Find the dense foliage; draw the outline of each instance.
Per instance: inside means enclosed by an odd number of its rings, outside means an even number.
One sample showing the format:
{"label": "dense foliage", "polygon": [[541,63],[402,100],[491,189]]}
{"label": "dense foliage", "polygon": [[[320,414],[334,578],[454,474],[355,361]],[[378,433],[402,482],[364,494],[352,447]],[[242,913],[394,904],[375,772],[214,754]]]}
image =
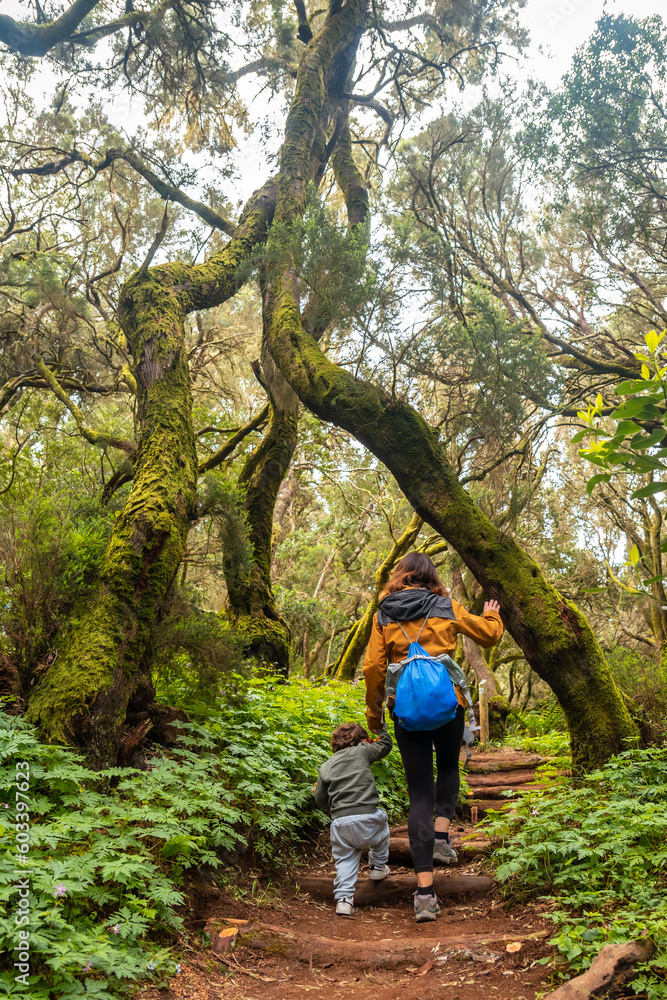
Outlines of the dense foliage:
{"label": "dense foliage", "polygon": [[604,944],[633,940],[648,933],[658,947],[655,956],[643,966],[631,989],[654,1000],[667,996],[667,756],[664,749],[625,751],[575,785],[553,774],[543,791],[523,793],[517,808],[510,813],[496,814],[486,825],[487,832],[505,840],[494,856],[498,876],[509,898],[545,900],[558,931],[550,941],[562,957],[564,965],[573,975],[585,969]]}
{"label": "dense foliage", "polygon": [[[361,688],[332,682],[321,686],[232,678],[235,693],[221,698],[202,723],[185,724],[184,747],[150,757],[148,771],[121,768],[92,773],[74,751],[40,744],[34,729],[18,716],[0,715],[0,954],[0,994],[48,1000],[55,996],[107,998],[129,994],[138,979],[158,983],[178,972],[178,937],[187,909],[185,872],[201,867],[224,882],[229,861],[250,842],[269,867],[291,850],[295,836],[316,828],[326,817],[314,807],[312,788],[319,766],[328,757],[331,731],[342,721],[363,720]],[[12,949],[15,945],[16,881],[16,840],[12,826],[17,760],[29,764],[30,845],[29,858],[32,976],[27,990],[14,979]],[[395,821],[406,807],[405,784],[397,753],[374,766],[382,804]]]}

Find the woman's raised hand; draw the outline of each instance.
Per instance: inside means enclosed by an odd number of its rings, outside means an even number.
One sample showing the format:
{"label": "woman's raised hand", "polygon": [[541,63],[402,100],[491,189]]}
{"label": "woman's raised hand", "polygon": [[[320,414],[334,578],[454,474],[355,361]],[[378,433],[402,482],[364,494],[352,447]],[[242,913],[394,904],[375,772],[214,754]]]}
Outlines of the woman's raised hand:
{"label": "woman's raised hand", "polygon": [[500,603],[494,600],[490,600],[485,602],[483,611],[485,612],[488,610],[498,612],[500,611]]}

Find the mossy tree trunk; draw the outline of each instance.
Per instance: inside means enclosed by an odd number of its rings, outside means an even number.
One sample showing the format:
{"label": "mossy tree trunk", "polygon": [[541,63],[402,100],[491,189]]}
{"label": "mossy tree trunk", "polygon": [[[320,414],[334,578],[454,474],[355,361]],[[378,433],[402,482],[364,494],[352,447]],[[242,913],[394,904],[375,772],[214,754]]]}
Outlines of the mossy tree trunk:
{"label": "mossy tree trunk", "polygon": [[176,574],[195,510],[197,463],[192,417],[192,396],[185,340],[185,318],[191,310],[222,303],[238,289],[237,267],[266,234],[275,205],[275,185],[269,183],[249,201],[235,235],[223,250],[203,265],[170,264],[137,271],[122,289],[119,316],[133,359],[133,374],[136,380],[139,441],[131,493],[115,525],[100,570],[98,585],[90,603],[81,608],[62,641],[59,656],[32,695],[27,714],[53,740],[76,744],[85,751],[92,765],[103,766],[116,763],[129,700],[138,682],[149,630]]}
{"label": "mossy tree trunk", "polygon": [[[533,668],[551,686],[565,712],[571,735],[574,767],[590,769],[624,747],[624,740],[638,736],[600,647],[584,615],[546,580],[535,561],[482,514],[458,481],[436,434],[413,408],[380,387],[360,380],[333,363],[321,350],[315,338],[304,329],[289,269],[272,275],[266,334],[275,360],[303,403],[316,415],[349,431],[389,468],[414,510],[454,547],[489,596],[501,602],[503,619]],[[362,25],[363,10],[352,1],[335,13],[309,45],[298,72],[295,94],[287,120],[275,216],[289,223],[303,212],[308,165],[319,116],[326,101],[327,69],[336,55],[351,53]],[[359,224],[359,191],[354,187],[355,203],[348,211],[350,221]]]}
{"label": "mossy tree trunk", "polygon": [[244,506],[253,556],[250,567],[241,567],[225,553],[223,560],[229,607],[237,627],[244,638],[246,653],[274,666],[286,677],[289,669],[290,630],[276,609],[271,580],[273,517],[277,495],[296,447],[299,403],[298,398],[283,377],[270,355],[265,354],[260,379],[270,398],[269,424],[263,439],[247,460],[238,481],[244,492]]}

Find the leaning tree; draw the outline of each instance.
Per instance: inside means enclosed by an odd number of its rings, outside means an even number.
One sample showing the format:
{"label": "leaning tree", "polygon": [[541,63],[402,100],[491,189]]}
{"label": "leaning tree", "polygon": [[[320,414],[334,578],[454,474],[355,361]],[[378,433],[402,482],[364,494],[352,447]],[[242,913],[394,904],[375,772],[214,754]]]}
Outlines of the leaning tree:
{"label": "leaning tree", "polygon": [[[0,35],[18,79],[31,76],[36,58],[44,58],[71,90],[82,80],[132,87],[158,125],[178,115],[199,144],[227,156],[234,142],[230,122],[248,120],[242,81],[261,78],[267,91],[284,96],[288,106],[274,174],[250,197],[235,223],[219,191],[214,208],[185,195],[189,173],[168,168],[175,146],[151,158],[115,141],[85,152],[74,129],[58,145],[21,139],[5,169],[11,186],[61,178],[78,189],[122,165],[163,197],[193,212],[230,238],[202,262],[174,260],[152,266],[167,227],[166,212],[152,246],[115,296],[99,304],[115,345],[126,353],[114,385],[133,394],[136,417],[136,441],[103,434],[107,446],[123,449],[127,461],[116,475],[132,481],[129,495],[114,526],[93,598],[64,632],[58,657],[32,691],[27,712],[49,737],[79,744],[97,764],[115,761],[129,702],[140,680],[148,632],[179,565],[190,526],[198,511],[197,478],[205,465],[197,456],[186,333],[191,314],[228,302],[251,275],[257,275],[262,307],[262,342],[257,374],[268,396],[268,409],[252,426],[265,426],[264,436],[242,473],[245,512],[253,553],[252,565],[236,578],[230,561],[227,585],[232,610],[251,650],[284,666],[288,636],[273,601],[270,577],[271,533],[274,501],[296,443],[299,405],[346,430],[388,467],[415,511],[457,551],[489,597],[499,600],[506,625],[535,671],[551,686],[567,715],[576,767],[591,767],[637,735],[594,634],[582,613],[547,581],[536,562],[502,529],[486,518],[463,487],[439,434],[392,384],[385,385],[337,362],[328,334],[344,303],[354,303],[368,250],[371,209],[370,189],[402,129],[451,82],[476,81],[501,58],[500,44],[519,41],[513,0],[469,0],[464,4],[435,1],[416,5],[334,0],[326,7],[247,4],[231,12],[213,0],[170,0],[142,7],[77,0],[63,11],[38,6],[34,22],[0,16]],[[40,351],[40,325],[57,304],[45,294],[22,307],[15,366],[7,374],[3,404],[29,385],[56,393],[90,441],[100,443],[102,433],[88,426],[75,398],[83,391],[94,391],[93,372],[82,381],[66,351]],[[314,192],[332,205],[344,204],[348,230],[338,242],[338,264],[316,282],[304,281],[302,254]],[[39,213],[49,211],[35,193],[29,225],[9,201],[5,240],[19,239],[21,255],[41,253]],[[316,273],[318,239],[310,239]]]}

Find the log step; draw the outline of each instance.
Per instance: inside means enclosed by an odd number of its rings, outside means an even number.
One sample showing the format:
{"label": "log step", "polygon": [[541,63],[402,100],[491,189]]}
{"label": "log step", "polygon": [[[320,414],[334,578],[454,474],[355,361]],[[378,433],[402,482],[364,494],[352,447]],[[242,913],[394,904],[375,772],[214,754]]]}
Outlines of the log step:
{"label": "log step", "polygon": [[306,962],[356,962],[366,965],[393,968],[405,962],[445,962],[449,956],[463,949],[495,948],[501,952],[510,941],[539,940],[547,936],[551,931],[539,931],[524,935],[502,933],[453,937],[443,935],[432,937],[426,935],[385,938],[368,941],[340,938],[328,938],[317,935],[298,932],[279,926],[244,920],[219,918],[208,921],[205,930],[210,935],[213,954],[222,955],[230,946],[230,937],[235,938],[231,946],[271,952],[286,957],[295,957]]}
{"label": "log step", "polygon": [[[492,852],[495,846],[489,839],[478,838],[474,840],[454,844],[460,862],[473,860],[481,855],[486,856]],[[412,856],[408,837],[397,837],[391,836],[389,846],[389,863],[412,867]]]}
{"label": "log step", "polygon": [[482,786],[480,787],[471,787],[471,790],[467,793],[466,800],[471,799],[476,799],[476,797],[482,795],[486,799],[496,799],[501,801],[517,797],[517,790],[509,786]]}
{"label": "log step", "polygon": [[[381,881],[375,882],[362,876],[357,883],[354,896],[355,905],[371,905],[398,899],[408,899],[418,886],[414,875],[396,875],[388,877]],[[458,876],[434,874],[434,887],[438,897],[487,893],[495,887],[495,880],[487,876],[477,875]],[[315,876],[302,876],[295,879],[300,890],[316,898],[333,901],[333,879],[329,877]]]}
{"label": "log step", "polygon": [[502,773],[504,772],[494,772],[487,774],[476,773],[467,775],[468,784],[472,787],[479,787],[504,785],[508,787],[512,787],[533,782],[536,780],[535,770],[527,769],[521,771]]}
{"label": "log step", "polygon": [[542,757],[537,755],[531,755],[515,761],[502,759],[495,761],[491,759],[481,760],[472,760],[468,765],[468,773],[473,774],[489,774],[499,772],[507,772],[524,771],[550,762],[551,758]]}

